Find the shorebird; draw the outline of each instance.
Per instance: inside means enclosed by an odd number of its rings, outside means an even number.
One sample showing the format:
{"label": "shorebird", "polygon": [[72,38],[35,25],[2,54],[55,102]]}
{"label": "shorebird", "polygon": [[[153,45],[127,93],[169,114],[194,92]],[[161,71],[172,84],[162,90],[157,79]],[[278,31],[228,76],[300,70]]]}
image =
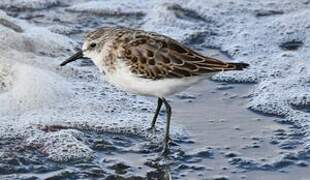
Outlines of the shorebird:
{"label": "shorebird", "polygon": [[158,101],[154,116],[152,120],[150,130],[154,130],[156,121],[163,103],[166,109],[166,128],[163,145],[163,152],[168,152],[168,144],[170,140],[169,133],[171,117],[171,107],[165,98],[170,95],[177,93],[193,85],[203,79],[210,77],[215,73],[220,71],[241,70],[249,66],[245,63],[224,62],[217,59],[205,56],[183,45],[170,37],[153,32],[149,32],[122,27],[102,27],[86,34],[82,49],[59,65],[63,66],[80,58],[90,58],[102,73],[105,74],[107,81],[115,86],[130,92],[141,95],[157,97]]}

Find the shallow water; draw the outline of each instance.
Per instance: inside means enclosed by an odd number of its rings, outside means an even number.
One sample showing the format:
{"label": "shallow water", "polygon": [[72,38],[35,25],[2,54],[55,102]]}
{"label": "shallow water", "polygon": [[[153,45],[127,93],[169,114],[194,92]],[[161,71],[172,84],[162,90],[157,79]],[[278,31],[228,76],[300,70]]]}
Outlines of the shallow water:
{"label": "shallow water", "polygon": [[[179,1],[152,1],[142,2],[137,0],[127,3],[118,1],[94,2],[83,4],[84,0],[75,1],[43,0],[33,1],[0,1],[0,8],[15,19],[0,15],[1,40],[0,75],[0,99],[2,103],[0,107],[0,179],[195,179],[282,179],[310,179],[309,168],[310,155],[307,147],[308,103],[307,66],[292,59],[307,59],[308,55],[305,51],[309,43],[305,38],[307,22],[301,21],[299,17],[309,14],[307,1],[298,1],[292,5],[290,1],[261,3],[242,1],[219,3],[211,0],[206,7],[204,1],[190,1],[186,4]],[[226,59],[246,60],[252,64],[250,70],[237,74],[221,74],[213,78],[227,83],[206,80],[184,92],[170,98],[173,109],[171,154],[165,159],[159,156],[161,147],[156,138],[161,137],[164,125],[164,111],[161,111],[155,141],[145,130],[150,123],[157,99],[140,97],[122,92],[106,84],[99,78],[99,74],[91,62],[86,60],[60,69],[58,64],[80,46],[84,32],[102,26],[123,25],[161,32],[172,36],[205,54]],[[245,82],[258,84],[233,84],[233,82]],[[285,26],[283,22],[293,23],[292,18],[296,24]],[[277,33],[279,26],[286,32]],[[203,8],[193,8],[200,4]],[[268,41],[271,47],[265,47]],[[302,78],[296,72],[304,74]],[[291,79],[285,75],[291,73]]]}
{"label": "shallow water", "polygon": [[[23,141],[15,139],[13,143],[10,139],[1,141],[1,149],[2,155],[0,171],[3,179],[60,179],[64,178],[71,179],[113,179],[117,178],[152,179],[164,179],[170,176],[174,179],[275,179],[308,179],[309,164],[308,157],[295,155],[303,146],[289,142],[285,147],[280,144],[293,139],[298,139],[303,136],[290,133],[291,126],[277,123],[275,117],[264,116],[247,110],[244,106],[248,99],[247,94],[252,85],[243,85],[206,81],[171,99],[174,114],[172,124],[182,124],[190,135],[190,139],[175,140],[171,147],[172,151],[166,160],[159,157],[160,151],[158,144],[149,142],[146,139],[114,133],[98,133],[90,131],[83,131],[82,141],[95,152],[94,159],[70,161],[66,163],[57,163],[48,159],[45,154],[30,145],[24,145]],[[56,127],[43,130],[48,131],[71,130],[80,131],[73,129],[68,129],[61,127]],[[164,119],[164,111],[159,118]]]}
{"label": "shallow water", "polygon": [[[249,91],[255,85],[249,85],[231,84],[208,81],[204,81],[203,83],[188,90],[191,95],[187,98],[181,98],[176,97],[172,104],[175,108],[175,123],[180,123],[184,125],[191,136],[194,143],[190,145],[180,145],[187,152],[196,151],[199,149],[210,148],[213,152],[213,157],[208,159],[203,158],[200,164],[203,164],[207,170],[197,173],[190,172],[185,176],[189,179],[200,179],[199,174],[203,174],[203,177],[227,177],[227,179],[291,179],[294,177],[298,179],[309,178],[308,169],[308,158],[292,158],[282,157],[289,154],[293,154],[303,149],[302,144],[295,144],[293,140],[289,142],[289,139],[297,139],[302,138],[302,134],[294,134],[289,131],[297,131],[293,127],[285,124],[280,124],[277,122],[279,118],[255,113],[247,109],[245,105],[249,99],[248,95]],[[305,167],[299,164],[304,161]],[[285,146],[280,144],[284,144],[287,142]]]}

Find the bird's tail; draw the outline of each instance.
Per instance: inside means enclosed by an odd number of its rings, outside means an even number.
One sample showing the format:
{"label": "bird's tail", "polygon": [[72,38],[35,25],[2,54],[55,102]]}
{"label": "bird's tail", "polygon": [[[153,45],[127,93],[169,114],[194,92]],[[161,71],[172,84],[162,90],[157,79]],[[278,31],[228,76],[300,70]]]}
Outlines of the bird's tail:
{"label": "bird's tail", "polygon": [[230,68],[232,69],[230,70],[243,70],[243,69],[248,67],[250,65],[246,63],[228,63]]}

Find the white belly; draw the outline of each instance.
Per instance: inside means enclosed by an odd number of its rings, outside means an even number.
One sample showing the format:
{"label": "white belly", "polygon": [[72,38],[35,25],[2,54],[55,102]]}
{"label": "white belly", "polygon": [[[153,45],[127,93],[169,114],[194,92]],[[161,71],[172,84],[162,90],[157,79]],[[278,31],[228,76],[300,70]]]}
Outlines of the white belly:
{"label": "white belly", "polygon": [[137,94],[148,96],[165,97],[181,91],[200,81],[201,80],[211,76],[210,74],[203,76],[199,76],[183,78],[172,78],[166,79],[154,80],[143,78],[141,78],[134,74],[130,71],[128,66],[120,60],[114,61],[116,62],[115,66],[116,66],[114,71],[109,71],[103,64],[100,57],[98,61],[96,58],[94,62],[101,72],[105,72],[106,75],[105,78],[109,83],[126,91]]}
{"label": "white belly", "polygon": [[137,94],[148,96],[165,97],[184,90],[194,84],[198,82],[203,79],[207,77],[191,77],[179,79],[180,78],[175,78],[156,80],[141,78],[130,72],[130,71],[123,68],[119,68],[113,73],[106,73],[106,80],[110,83],[124,90]]}

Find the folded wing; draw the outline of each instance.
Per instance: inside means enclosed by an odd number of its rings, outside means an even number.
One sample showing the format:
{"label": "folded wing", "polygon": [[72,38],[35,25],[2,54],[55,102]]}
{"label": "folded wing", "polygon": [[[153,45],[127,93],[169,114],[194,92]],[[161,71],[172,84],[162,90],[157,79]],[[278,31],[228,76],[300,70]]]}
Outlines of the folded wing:
{"label": "folded wing", "polygon": [[217,59],[204,56],[182,45],[176,41],[168,37],[160,35],[154,33],[137,35],[135,38],[123,44],[120,53],[120,55],[130,67],[131,72],[141,77],[156,80],[166,78],[180,78],[194,76],[221,71],[234,70],[241,70],[249,65],[245,63],[229,63],[218,60]]}

